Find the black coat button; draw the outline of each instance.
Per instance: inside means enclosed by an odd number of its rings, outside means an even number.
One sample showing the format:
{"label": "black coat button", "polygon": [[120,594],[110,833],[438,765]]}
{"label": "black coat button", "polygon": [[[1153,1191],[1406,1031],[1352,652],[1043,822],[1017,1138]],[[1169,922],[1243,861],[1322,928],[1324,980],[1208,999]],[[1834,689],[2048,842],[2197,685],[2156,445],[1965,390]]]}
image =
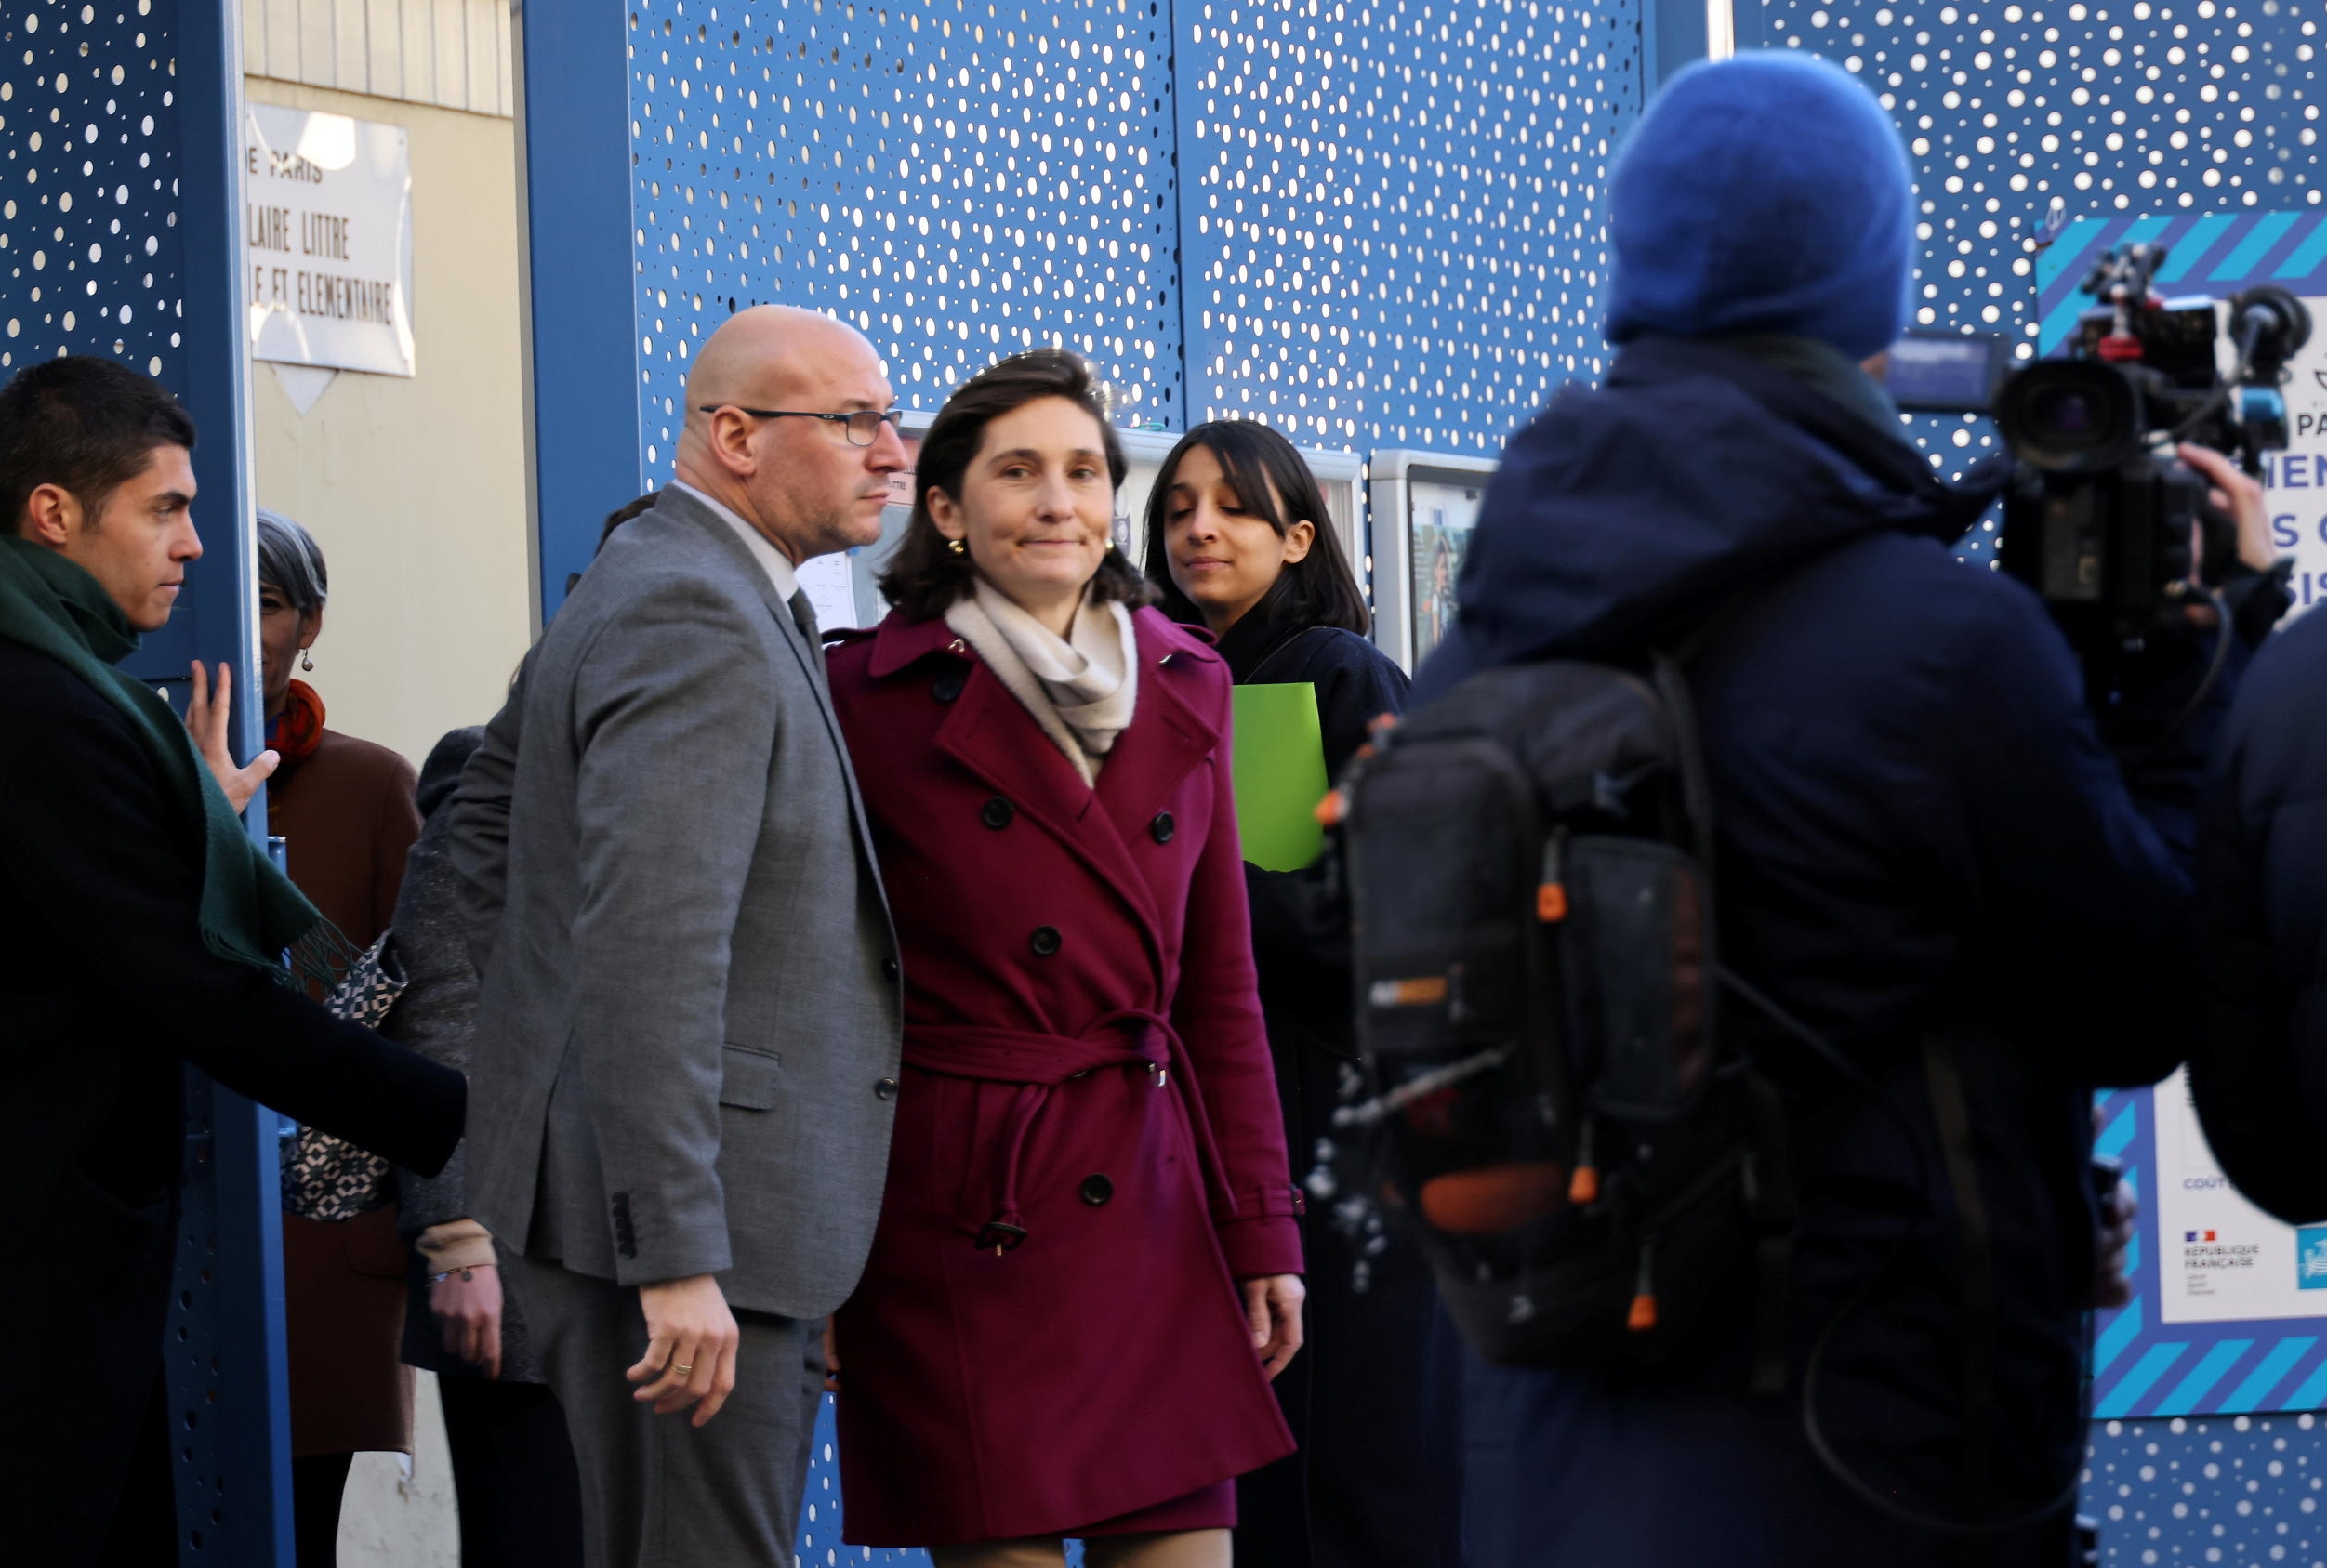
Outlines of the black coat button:
{"label": "black coat button", "polygon": [[985,825],[990,829],[998,830],[1008,827],[1014,819],[1014,808],[1007,799],[998,797],[988,799],[982,808],[981,818]]}
{"label": "black coat button", "polygon": [[968,672],[968,665],[950,662],[933,679],[931,694],[941,704],[950,704],[959,698],[966,682]]}
{"label": "black coat button", "polygon": [[1113,1186],[1109,1178],[1102,1174],[1095,1174],[1086,1178],[1080,1187],[1080,1197],[1088,1206],[1100,1206],[1109,1202],[1113,1194]]}
{"label": "black coat button", "polygon": [[1157,814],[1151,822],[1150,830],[1155,842],[1160,845],[1170,844],[1174,835],[1175,829],[1172,816],[1168,810]]}
{"label": "black coat button", "polygon": [[884,957],[881,966],[883,977],[892,982],[900,977],[900,967],[897,959],[893,957]]}
{"label": "black coat button", "polygon": [[1062,936],[1054,927],[1043,926],[1035,929],[1030,938],[1030,946],[1035,955],[1046,957],[1055,955],[1062,947]]}
{"label": "black coat button", "polygon": [[899,1086],[895,1079],[885,1077],[878,1081],[874,1088],[877,1098],[886,1100],[892,1100],[897,1096]]}

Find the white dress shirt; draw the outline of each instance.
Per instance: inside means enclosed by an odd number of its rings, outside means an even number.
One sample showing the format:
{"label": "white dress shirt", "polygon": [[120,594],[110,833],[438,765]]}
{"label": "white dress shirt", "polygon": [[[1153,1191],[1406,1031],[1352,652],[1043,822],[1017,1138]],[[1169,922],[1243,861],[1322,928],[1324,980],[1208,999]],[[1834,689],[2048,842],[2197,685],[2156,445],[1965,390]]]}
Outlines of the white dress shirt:
{"label": "white dress shirt", "polygon": [[696,500],[729,525],[745,543],[773,586],[780,601],[788,602],[800,589],[794,566],[762,533],[721,502],[692,485],[675,480],[670,486]]}

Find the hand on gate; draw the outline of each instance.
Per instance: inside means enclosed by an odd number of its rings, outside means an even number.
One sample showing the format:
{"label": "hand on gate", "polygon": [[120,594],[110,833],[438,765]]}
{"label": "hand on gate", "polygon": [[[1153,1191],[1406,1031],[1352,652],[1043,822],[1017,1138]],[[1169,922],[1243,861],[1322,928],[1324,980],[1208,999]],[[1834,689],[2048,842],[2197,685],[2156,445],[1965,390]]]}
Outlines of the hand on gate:
{"label": "hand on gate", "polygon": [[1286,1274],[1248,1279],[1240,1283],[1255,1351],[1261,1356],[1269,1378],[1274,1379],[1290,1361],[1303,1343],[1302,1311],[1306,1289],[1300,1276]]}
{"label": "hand on gate", "polygon": [[698,1404],[691,1423],[700,1429],[716,1415],[735,1386],[739,1330],[714,1275],[706,1273],[639,1287],[648,1342],[644,1356],[625,1376],[640,1387],[632,1396],[640,1403],[652,1403],[657,1415],[669,1415]]}
{"label": "hand on gate", "polygon": [[280,756],[272,750],[263,750],[245,768],[235,766],[228,740],[231,705],[231,670],[224,663],[218,666],[214,700],[208,670],[198,660],[192,665],[192,689],[184,721],[198,750],[238,814],[245,810],[263,782],[276,770]]}

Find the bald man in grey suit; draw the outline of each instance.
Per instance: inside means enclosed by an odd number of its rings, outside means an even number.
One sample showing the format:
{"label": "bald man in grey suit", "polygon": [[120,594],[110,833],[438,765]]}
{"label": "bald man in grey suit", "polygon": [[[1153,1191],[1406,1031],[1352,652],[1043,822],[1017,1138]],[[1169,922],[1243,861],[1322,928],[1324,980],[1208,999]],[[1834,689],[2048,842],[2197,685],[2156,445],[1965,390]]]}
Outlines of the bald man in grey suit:
{"label": "bald man in grey suit", "polygon": [[895,939],[826,685],[813,613],[793,571],[810,558],[877,540],[889,474],[906,466],[879,358],[853,329],[808,311],[761,306],[730,318],[703,347],[692,373],[673,486],[614,536],[551,624],[462,782],[450,833],[483,989],[474,1051],[468,1184],[566,1411],[582,1472],[591,1568],[667,1568],[789,1562],[823,1370],[819,1326],[859,1278],[879,1209],[900,1057],[901,1012]]}

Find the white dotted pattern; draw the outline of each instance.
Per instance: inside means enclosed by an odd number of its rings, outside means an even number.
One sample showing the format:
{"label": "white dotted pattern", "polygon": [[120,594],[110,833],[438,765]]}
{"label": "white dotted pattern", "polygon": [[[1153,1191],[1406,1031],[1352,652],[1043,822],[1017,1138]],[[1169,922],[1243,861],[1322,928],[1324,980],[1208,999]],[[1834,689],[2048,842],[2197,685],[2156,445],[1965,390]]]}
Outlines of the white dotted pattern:
{"label": "white dotted pattern", "polygon": [[0,272],[7,281],[0,328],[0,372],[67,352],[109,354],[152,375],[171,380],[182,346],[174,62],[152,0],[116,0],[103,6],[19,0],[0,24]]}
{"label": "white dotted pattern", "polygon": [[2162,1564],[2288,1564],[2292,1568],[2327,1568],[2327,1520],[2320,1514],[2327,1489],[2317,1417],[2306,1416],[2218,1417],[2147,1422],[2108,1422],[2096,1430],[2084,1474],[2082,1510],[2100,1522],[2105,1568],[2147,1568]]}
{"label": "white dotted pattern", "polygon": [[1221,0],[1180,7],[1182,162],[1190,197],[1182,216],[1190,402],[1197,417],[1262,416],[1300,441],[1490,453],[1565,380],[1606,368],[1599,298],[1606,273],[1606,168],[1642,104],[1638,0],[1589,8],[1528,0],[1488,6],[1444,0]]}
{"label": "white dotted pattern", "polygon": [[[1763,7],[1770,45],[1811,48],[1861,75],[1880,95],[1906,138],[1921,199],[1918,324],[2007,333],[2022,359],[2035,354],[2034,240],[2056,207],[2066,216],[2305,207],[2321,201],[2316,157],[2319,6],[2277,0],[2241,3],[1877,6],[1793,0]],[[1917,441],[1939,468],[1955,473],[1998,443],[1988,421],[1916,420]]]}
{"label": "white dotted pattern", "polygon": [[1073,6],[976,0],[920,0],[893,7],[825,0],[748,10],[671,1],[631,12],[630,39],[641,360],[650,470],[668,473],[689,355],[734,309],[770,300],[830,310],[862,328],[884,354],[901,402],[933,409],[951,387],[1003,353],[1059,342],[1089,357],[1114,387],[1117,410],[1130,421],[1182,424],[1168,31],[1151,0],[1087,0]]}

